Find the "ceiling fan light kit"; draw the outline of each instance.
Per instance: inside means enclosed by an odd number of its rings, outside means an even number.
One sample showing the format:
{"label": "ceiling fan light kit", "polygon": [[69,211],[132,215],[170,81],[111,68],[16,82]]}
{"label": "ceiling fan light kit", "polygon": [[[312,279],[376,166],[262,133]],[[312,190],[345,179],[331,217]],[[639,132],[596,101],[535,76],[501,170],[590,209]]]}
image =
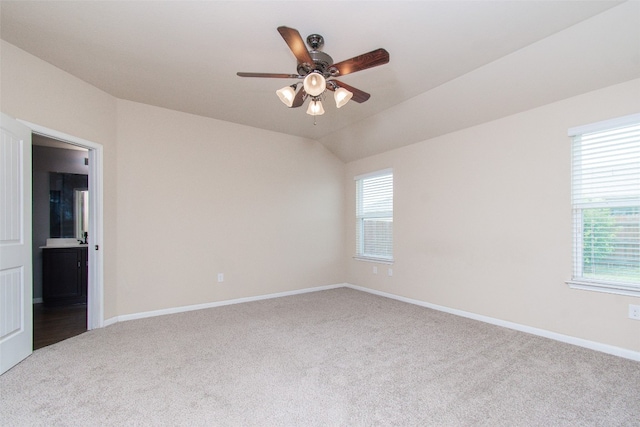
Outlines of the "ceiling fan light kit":
{"label": "ceiling fan light kit", "polygon": [[346,104],[353,96],[353,93],[341,87],[337,89],[334,93],[334,97],[336,104],[336,108],[340,108]]}
{"label": "ceiling fan light kit", "polygon": [[304,91],[311,96],[318,96],[323,93],[326,88],[326,80],[318,71],[314,71],[306,75],[303,82]]}
{"label": "ceiling fan light kit", "polygon": [[326,90],[333,91],[337,109],[341,108],[352,99],[356,102],[361,103],[366,101],[370,98],[370,94],[345,84],[335,79],[337,77],[388,63],[390,54],[384,49],[378,49],[335,64],[331,56],[321,51],[324,44],[323,36],[316,34],[312,34],[307,37],[307,44],[310,50],[306,48],[303,40],[298,31],[292,28],[281,26],[278,31],[289,47],[297,60],[297,74],[257,73],[238,72],[237,75],[241,77],[281,78],[294,78],[302,80],[302,88],[298,89],[299,83],[281,88],[275,92],[280,100],[290,108],[296,108],[301,106],[307,98],[311,98],[307,111],[309,115],[315,116],[325,114],[320,98]]}
{"label": "ceiling fan light kit", "polygon": [[277,95],[282,102],[289,107],[293,106],[292,105],[296,95],[295,91],[297,84],[295,85],[287,86],[276,91]]}
{"label": "ceiling fan light kit", "polygon": [[324,114],[324,110],[322,104],[320,100],[314,98],[309,104],[307,111],[307,114],[314,116],[316,116]]}

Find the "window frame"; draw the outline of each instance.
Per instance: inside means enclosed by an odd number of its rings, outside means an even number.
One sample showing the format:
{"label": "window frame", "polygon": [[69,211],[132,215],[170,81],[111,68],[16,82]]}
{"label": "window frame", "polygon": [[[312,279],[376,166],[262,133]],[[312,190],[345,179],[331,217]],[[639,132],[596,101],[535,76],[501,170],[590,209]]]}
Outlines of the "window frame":
{"label": "window frame", "polygon": [[[573,249],[572,262],[572,278],[566,282],[570,288],[602,292],[636,297],[640,297],[640,282],[621,282],[604,278],[585,278],[582,259],[584,255],[582,235],[583,210],[604,207],[614,208],[627,207],[635,208],[640,201],[621,202],[607,202],[575,203],[572,199],[572,227],[573,231],[572,244]],[[574,163],[574,150],[573,146],[575,138],[585,134],[610,130],[640,124],[640,113],[626,116],[568,129],[568,135],[572,140],[571,156],[572,166]],[[574,181],[574,172],[572,168],[571,194],[577,185]]]}
{"label": "window frame", "polygon": [[356,232],[355,236],[356,244],[356,254],[352,257],[356,260],[386,264],[394,264],[393,249],[393,226],[391,232],[391,257],[377,256],[374,254],[364,254],[364,239],[359,239],[364,236],[363,227],[365,218],[378,218],[382,219],[389,218],[393,224],[394,210],[392,198],[391,215],[382,215],[378,216],[364,215],[359,211],[359,201],[362,189],[361,184],[364,180],[374,178],[391,175],[391,193],[393,199],[394,187],[394,172],[392,168],[388,168],[356,176],[354,178],[356,190],[355,200],[356,204]]}

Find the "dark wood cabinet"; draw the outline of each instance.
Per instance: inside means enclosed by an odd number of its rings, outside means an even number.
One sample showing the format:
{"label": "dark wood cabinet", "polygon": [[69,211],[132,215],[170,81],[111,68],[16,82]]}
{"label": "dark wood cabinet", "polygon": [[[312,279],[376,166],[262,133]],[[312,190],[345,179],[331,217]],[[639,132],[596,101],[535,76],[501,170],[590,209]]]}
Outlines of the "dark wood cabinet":
{"label": "dark wood cabinet", "polygon": [[85,245],[80,247],[58,248],[49,248],[43,249],[43,301],[45,305],[67,305],[87,302],[88,266],[88,249]]}

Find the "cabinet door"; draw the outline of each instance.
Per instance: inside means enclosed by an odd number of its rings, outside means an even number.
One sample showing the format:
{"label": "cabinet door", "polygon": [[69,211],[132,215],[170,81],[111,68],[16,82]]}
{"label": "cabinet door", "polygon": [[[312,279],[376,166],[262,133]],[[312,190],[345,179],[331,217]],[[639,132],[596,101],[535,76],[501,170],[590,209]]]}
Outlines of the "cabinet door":
{"label": "cabinet door", "polygon": [[66,303],[79,302],[75,300],[82,295],[82,288],[80,279],[81,271],[81,263],[80,250],[73,248],[67,249],[45,249],[43,257],[43,298],[46,303]]}

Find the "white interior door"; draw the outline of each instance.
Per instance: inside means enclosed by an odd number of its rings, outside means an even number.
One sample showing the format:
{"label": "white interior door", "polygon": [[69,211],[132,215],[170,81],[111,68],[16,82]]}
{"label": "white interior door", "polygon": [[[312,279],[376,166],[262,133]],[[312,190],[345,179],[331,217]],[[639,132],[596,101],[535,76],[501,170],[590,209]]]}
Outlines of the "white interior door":
{"label": "white interior door", "polygon": [[32,243],[31,230],[32,205],[31,162],[31,131],[28,127],[5,115],[0,112],[0,374],[5,372],[32,353],[33,320],[32,315],[32,256],[31,247]]}

